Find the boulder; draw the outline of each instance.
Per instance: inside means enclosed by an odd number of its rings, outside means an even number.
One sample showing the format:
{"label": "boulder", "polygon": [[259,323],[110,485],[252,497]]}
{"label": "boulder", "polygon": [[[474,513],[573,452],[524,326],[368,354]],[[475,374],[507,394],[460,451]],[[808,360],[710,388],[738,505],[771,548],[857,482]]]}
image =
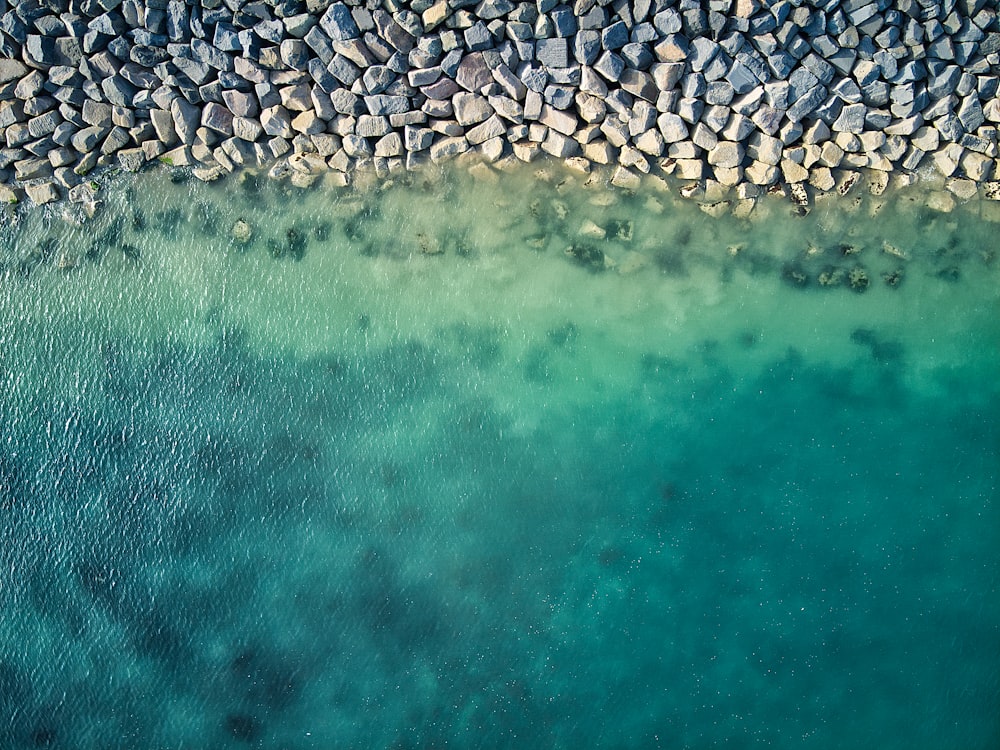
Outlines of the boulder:
{"label": "boulder", "polygon": [[26,185],[24,189],[27,196],[37,205],[45,205],[59,200],[61,196],[55,185],[52,182],[47,181],[39,183]]}
{"label": "boulder", "polygon": [[289,138],[293,137],[294,133],[291,127],[291,119],[287,110],[279,105],[265,109],[261,112],[260,121],[262,128],[267,135]]}
{"label": "boulder", "polygon": [[663,138],[666,143],[673,143],[685,140],[689,133],[687,125],[681,117],[676,114],[670,113],[664,113],[657,118],[657,123]]}
{"label": "boulder", "polygon": [[201,122],[202,126],[224,135],[233,135],[233,113],[228,110],[225,106],[216,102],[209,102],[203,107]]}
{"label": "boulder", "polygon": [[344,3],[338,2],[329,6],[321,18],[319,24],[322,29],[332,41],[341,41],[356,38],[361,34],[349,9]]}
{"label": "boulder", "polygon": [[143,167],[146,162],[146,158],[144,150],[140,147],[124,149],[118,151],[117,156],[119,164],[123,170],[130,172],[137,172]]}
{"label": "boulder", "polygon": [[384,136],[375,143],[374,154],[377,157],[389,157],[402,155],[404,152],[402,139],[398,133],[394,131]]}
{"label": "boulder", "polygon": [[740,166],[745,153],[743,145],[739,143],[724,141],[719,141],[716,146],[708,152],[708,163],[713,166],[725,168],[734,168]]}
{"label": "boulder", "polygon": [[178,97],[170,102],[170,113],[172,117],[175,131],[181,142],[185,144],[193,143],[197,129],[201,122],[201,113],[197,107],[191,104],[184,98]]}
{"label": "boulder", "polygon": [[461,136],[447,137],[438,140],[433,143],[430,150],[431,159],[436,163],[456,156],[469,150],[470,146],[467,140]]}
{"label": "boulder", "polygon": [[460,125],[471,125],[481,122],[491,116],[494,112],[486,98],[473,93],[459,92],[452,97],[452,102],[455,118]]}

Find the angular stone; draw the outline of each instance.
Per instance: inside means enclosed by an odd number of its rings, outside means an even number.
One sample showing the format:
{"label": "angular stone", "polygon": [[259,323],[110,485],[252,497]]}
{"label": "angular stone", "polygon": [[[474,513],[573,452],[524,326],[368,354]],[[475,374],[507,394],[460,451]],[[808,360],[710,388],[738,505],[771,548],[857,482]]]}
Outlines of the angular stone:
{"label": "angular stone", "polygon": [[58,201],[60,197],[59,191],[52,182],[48,181],[36,184],[26,185],[24,189],[27,196],[31,201],[37,205],[43,205]]}
{"label": "angular stone", "polygon": [[144,150],[140,147],[135,148],[121,149],[117,154],[119,164],[123,170],[130,172],[137,172],[146,164],[146,156]]}
{"label": "angular stone", "polygon": [[81,153],[86,153],[92,151],[107,133],[109,128],[105,127],[92,126],[82,129],[74,134],[71,140],[72,145],[75,150]]}
{"label": "angular stone", "polygon": [[361,158],[373,156],[373,148],[367,139],[353,134],[348,134],[343,137],[343,147],[345,154],[352,158]]}
{"label": "angular stone", "polygon": [[249,142],[253,142],[262,137],[264,133],[263,128],[259,121],[255,119],[246,117],[235,116],[232,121],[233,131],[233,135],[237,138]]}
{"label": "angular stone", "polygon": [[129,136],[128,131],[120,127],[114,127],[105,139],[101,146],[101,153],[107,156],[116,152],[129,143]]}
{"label": "angular stone", "polygon": [[542,150],[557,158],[563,159],[580,154],[580,143],[573,138],[564,135],[554,130],[549,129],[541,145]]}
{"label": "angular stone", "polygon": [[25,181],[49,178],[53,173],[53,168],[51,164],[47,159],[39,158],[29,158],[20,160],[14,163],[15,173],[15,179],[21,181]]}
{"label": "angular stone", "polygon": [[617,83],[625,67],[624,60],[619,56],[611,52],[606,51],[598,60],[592,68],[611,83]]}
{"label": "angular stone", "polygon": [[832,129],[839,132],[860,133],[864,130],[867,112],[867,106],[858,102],[857,104],[849,104],[842,109],[839,116],[832,125]]}
{"label": "angular stone", "polygon": [[285,39],[281,41],[279,48],[281,60],[290,68],[301,71],[307,70],[309,59],[309,50],[305,42],[300,39]]}
{"label": "angular stone", "polygon": [[809,171],[801,165],[789,159],[782,159],[780,163],[780,168],[785,181],[790,184],[805,182],[809,177]]}
{"label": "angular stone", "polygon": [[21,61],[0,56],[0,84],[23,78],[28,73],[28,69]]}
{"label": "angular stone", "polygon": [[433,140],[434,132],[428,128],[411,126],[406,126],[404,129],[404,142],[405,148],[409,151],[422,151],[429,148]]}
{"label": "angular stone", "polygon": [[461,136],[455,137],[445,137],[433,143],[430,150],[431,159],[436,163],[456,156],[469,150],[470,146],[467,140]]}
{"label": "angular stone", "polygon": [[486,86],[490,85],[493,81],[493,76],[481,52],[474,52],[464,56],[455,73],[455,81],[460,86],[470,92],[478,93]]}
{"label": "angular stone", "polygon": [[707,160],[710,165],[725,168],[734,168],[741,165],[745,153],[743,145],[738,143],[725,141],[719,141],[716,146],[709,151]]}
{"label": "angular stone", "polygon": [[653,129],[648,129],[634,139],[635,145],[638,150],[653,157],[658,157],[664,152],[665,146],[665,141],[660,131]]}
{"label": "angular stone", "polygon": [[233,58],[201,39],[193,38],[190,43],[191,52],[193,59],[217,70],[231,72],[233,69]]}
{"label": "angular stone", "polygon": [[657,125],[666,143],[673,143],[685,140],[689,133],[687,125],[681,117],[676,114],[670,113],[664,113],[657,118]]}
{"label": "angular stone", "polygon": [[313,109],[301,112],[295,116],[291,123],[291,127],[293,131],[306,135],[312,135],[324,132],[326,129],[326,123],[317,116]]}
{"label": "angular stone", "polygon": [[88,99],[84,104],[82,110],[82,118],[85,123],[104,128],[112,127],[112,107],[107,104],[94,101]]}
{"label": "angular stone", "polygon": [[279,136],[283,138],[290,138],[294,136],[291,126],[291,119],[287,110],[279,105],[264,109],[261,113],[260,121],[265,133],[272,136]]}
{"label": "angular stone", "polygon": [[344,115],[359,115],[365,111],[364,103],[357,95],[343,88],[339,88],[330,93],[331,102],[336,111]]}
{"label": "angular stone", "polygon": [[744,171],[744,177],[753,184],[763,186],[775,184],[781,175],[781,173],[777,166],[767,164],[757,161],[753,161]]}
{"label": "angular stone", "polygon": [[498,115],[493,115],[485,121],[478,125],[469,129],[465,135],[468,142],[472,145],[478,145],[497,137],[504,135],[506,132],[506,127]]}
{"label": "angular stone", "polygon": [[785,115],[785,111],[764,105],[751,114],[751,120],[757,127],[762,132],[768,135],[774,135],[778,130]]}
{"label": "angular stone", "polygon": [[281,87],[278,92],[279,93],[281,105],[290,111],[301,112],[307,111],[312,109],[312,100],[310,87],[305,83],[294,84],[294,85]]}
{"label": "angular stone", "polygon": [[455,118],[460,125],[466,126],[475,124],[485,120],[493,114],[493,110],[486,98],[473,93],[459,92],[452,97]]}
{"label": "angular stone", "polygon": [[338,2],[329,6],[319,22],[322,29],[332,41],[342,41],[360,37],[360,31],[351,14],[350,10],[344,3]]}
{"label": "angular stone", "polygon": [[398,133],[394,131],[386,135],[376,142],[373,154],[377,157],[388,157],[399,156],[404,152],[402,139]]}
{"label": "angular stone", "polygon": [[816,85],[794,102],[791,107],[787,110],[786,115],[791,122],[798,122],[811,113],[826,99],[827,92],[825,87],[820,85]]}
{"label": "angular stone", "polygon": [[639,71],[629,68],[625,68],[619,77],[619,81],[622,89],[627,92],[635,96],[650,102],[656,101],[659,91],[651,75],[643,71]]}
{"label": "angular stone", "polygon": [[[388,13],[378,8],[373,14],[374,21],[380,36],[388,42],[396,50],[408,54],[416,44],[415,38],[405,29]],[[419,25],[413,30],[419,33]],[[401,21],[404,16],[400,15]]]}
{"label": "angular stone", "polygon": [[229,89],[222,92],[222,99],[226,106],[234,115],[242,117],[254,117],[259,114],[260,108],[256,98],[253,93],[234,90]]}
{"label": "angular stone", "polygon": [[700,158],[690,158],[688,159],[677,159],[675,169],[675,173],[680,179],[687,180],[700,180],[704,177],[705,169],[704,161]]}
{"label": "angular stone", "polygon": [[209,102],[203,107],[201,121],[201,125],[224,135],[233,135],[233,114],[224,105],[214,102]]}
{"label": "angular stone", "polygon": [[109,103],[116,105],[131,107],[135,96],[139,90],[119,75],[115,75],[104,79],[101,83],[100,88]]}
{"label": "angular stone", "polygon": [[194,142],[197,129],[201,121],[201,113],[199,109],[180,96],[170,102],[170,113],[173,119],[174,129],[183,144],[190,144]]}
{"label": "angular stone", "polygon": [[973,94],[964,98],[957,113],[958,118],[966,132],[973,132],[984,123],[985,119],[983,109],[977,95]]}
{"label": "angular stone", "polygon": [[409,110],[410,105],[408,96],[378,94],[380,95],[365,96],[364,101],[369,113],[375,115],[387,115],[403,113]]}
{"label": "angular stone", "polygon": [[568,66],[569,62],[569,50],[566,38],[550,38],[536,40],[535,51],[535,57],[541,64],[547,68],[564,68]]}

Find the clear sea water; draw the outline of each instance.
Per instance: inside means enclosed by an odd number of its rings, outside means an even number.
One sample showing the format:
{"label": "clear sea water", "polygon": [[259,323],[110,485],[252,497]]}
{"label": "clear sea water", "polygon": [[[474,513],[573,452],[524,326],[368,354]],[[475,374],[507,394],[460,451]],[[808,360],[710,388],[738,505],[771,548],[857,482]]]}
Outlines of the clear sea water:
{"label": "clear sea water", "polygon": [[[926,186],[875,199],[859,192],[822,202],[803,218],[781,199],[762,200],[748,219],[710,216],[669,192],[620,193],[549,167],[527,167],[492,180],[471,178],[462,168],[354,188],[302,191],[248,178],[208,185],[172,181],[167,171],[108,181],[100,214],[81,226],[49,210],[3,219],[0,254],[0,748],[882,748],[988,749],[1000,745],[1000,211],[988,203],[941,214],[926,208]],[[860,268],[870,281],[862,292],[844,280]],[[253,236],[236,242],[231,229],[242,218]]]}

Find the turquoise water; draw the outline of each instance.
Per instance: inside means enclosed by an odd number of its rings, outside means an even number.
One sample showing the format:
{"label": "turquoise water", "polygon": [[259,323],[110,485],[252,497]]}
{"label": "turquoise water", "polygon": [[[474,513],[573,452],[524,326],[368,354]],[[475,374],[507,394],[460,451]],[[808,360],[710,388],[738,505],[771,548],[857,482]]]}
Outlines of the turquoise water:
{"label": "turquoise water", "polygon": [[[877,199],[859,192],[796,217],[786,200],[764,199],[747,219],[711,218],[691,203],[652,188],[631,197],[547,166],[477,180],[459,169],[348,189],[293,190],[250,178],[207,186],[157,173],[109,182],[98,216],[82,225],[59,211],[6,219],[0,238],[0,744],[10,748],[806,747],[993,748],[1000,742],[1000,507],[1000,270],[997,210],[970,204],[945,215],[926,209],[927,187]],[[846,280],[860,268],[870,283],[861,291]],[[237,242],[232,227],[242,218],[252,236]]]}

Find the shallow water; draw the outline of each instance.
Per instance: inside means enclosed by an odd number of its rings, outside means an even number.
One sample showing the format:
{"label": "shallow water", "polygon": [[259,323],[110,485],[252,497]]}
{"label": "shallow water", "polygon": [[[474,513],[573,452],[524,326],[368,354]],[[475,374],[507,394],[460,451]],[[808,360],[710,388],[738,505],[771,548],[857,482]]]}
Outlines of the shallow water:
{"label": "shallow water", "polygon": [[[803,218],[780,200],[762,201],[748,220],[711,219],[691,203],[651,189],[629,197],[548,167],[478,181],[457,170],[398,179],[388,188],[298,191],[247,178],[216,185],[171,182],[166,171],[111,182],[100,215],[80,227],[36,212],[0,229],[0,700],[2,747],[301,748],[358,747],[995,747],[1000,740],[1000,513],[997,488],[1000,475],[1000,266],[997,228],[972,205],[944,215],[925,209],[922,191],[824,202]],[[868,289],[851,290],[846,275],[865,269]],[[232,239],[239,218],[251,225],[248,243]]]}

